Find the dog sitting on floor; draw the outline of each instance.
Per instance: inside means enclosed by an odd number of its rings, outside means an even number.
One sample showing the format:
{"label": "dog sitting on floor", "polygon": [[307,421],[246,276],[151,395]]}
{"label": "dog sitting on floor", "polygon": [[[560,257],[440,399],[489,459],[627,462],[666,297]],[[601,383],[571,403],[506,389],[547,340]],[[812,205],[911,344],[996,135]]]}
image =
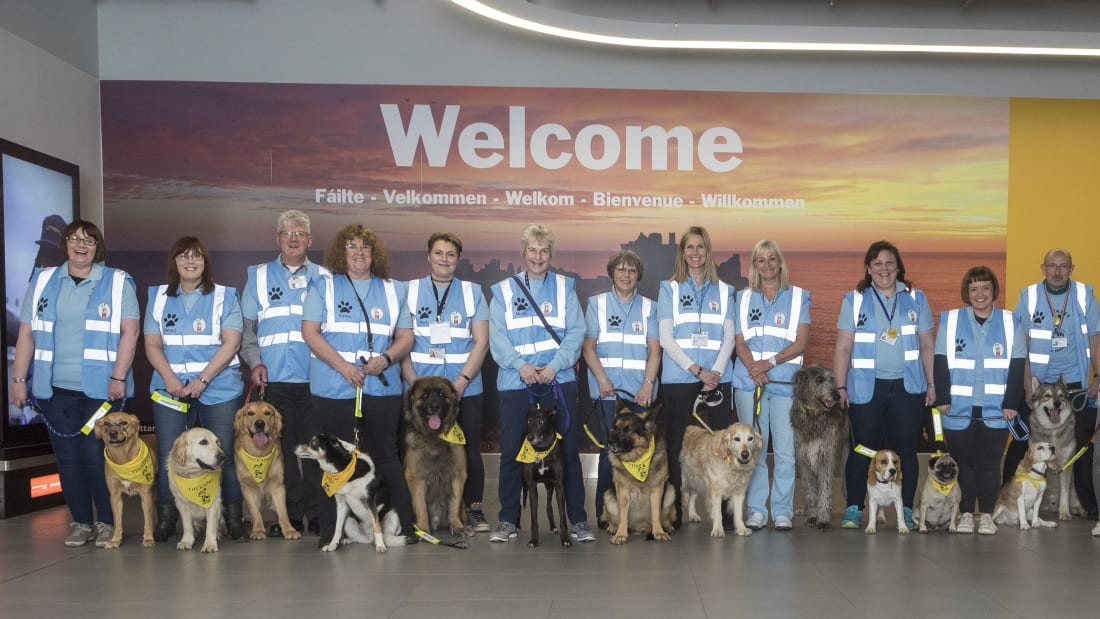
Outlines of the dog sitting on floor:
{"label": "dog sitting on floor", "polygon": [[1055,445],[1045,442],[1032,442],[1026,454],[1017,468],[1015,477],[1003,485],[999,493],[997,503],[992,516],[996,525],[1018,525],[1020,530],[1027,530],[1031,528],[1057,528],[1057,522],[1043,520],[1039,516],[1039,510],[1047,485],[1046,476],[1055,464],[1057,456]]}
{"label": "dog sitting on floor", "polygon": [[909,534],[903,515],[903,506],[901,492],[902,473],[900,459],[897,453],[890,450],[884,449],[876,452],[868,471],[867,486],[868,524],[865,530],[867,534],[877,534],[877,523],[886,521],[884,515],[880,514],[879,510],[892,505],[894,507],[898,534]]}
{"label": "dog sitting on floor", "polygon": [[261,507],[266,496],[275,511],[283,537],[289,540],[301,539],[301,534],[291,524],[288,516],[284,483],[284,468],[281,441],[283,427],[282,416],[274,406],[265,401],[254,401],[246,404],[236,412],[234,423],[235,435],[235,470],[240,484],[245,505],[252,521],[251,540],[263,540],[266,536]]}
{"label": "dog sitting on floor", "polygon": [[460,407],[458,396],[451,382],[445,378],[437,376],[424,376],[416,379],[404,394],[403,416],[405,421],[405,477],[409,488],[416,524],[422,531],[431,531],[447,523],[453,535],[465,536],[465,511],[462,495],[467,475],[467,466],[464,446],[465,438],[457,424]]}
{"label": "dog sitting on floor", "polygon": [[913,518],[920,533],[926,533],[930,530],[944,529],[955,534],[957,525],[962,494],[957,482],[959,470],[957,462],[948,454],[932,455],[928,461],[928,473],[917,500],[917,508],[913,513]]}
{"label": "dog sitting on floor", "polygon": [[123,412],[112,412],[97,420],[94,425],[94,436],[105,443],[105,478],[109,492],[114,525],[114,536],[102,547],[109,548],[119,548],[123,538],[123,495],[139,495],[143,512],[143,547],[150,548],[154,546],[153,532],[155,516],[154,496],[157,465],[156,453],[140,437],[140,421],[136,416]]}
{"label": "dog sitting on floor", "polygon": [[169,454],[168,465],[169,486],[182,522],[183,535],[177,546],[177,550],[190,550],[195,543],[195,525],[205,521],[205,539],[201,549],[202,553],[218,552],[218,534],[223,523],[220,479],[221,469],[225,459],[225,454],[216,436],[209,430],[202,428],[191,428],[182,433],[174,442]]}
{"label": "dog sitting on floor", "polygon": [[661,407],[659,403],[639,412],[634,412],[625,401],[619,399],[608,439],[608,458],[612,466],[613,486],[604,493],[604,513],[600,518],[607,522],[613,534],[611,543],[617,545],[626,543],[629,531],[634,531],[658,541],[671,540],[672,521],[675,515],[675,488],[670,484],[666,440],[657,420]]}

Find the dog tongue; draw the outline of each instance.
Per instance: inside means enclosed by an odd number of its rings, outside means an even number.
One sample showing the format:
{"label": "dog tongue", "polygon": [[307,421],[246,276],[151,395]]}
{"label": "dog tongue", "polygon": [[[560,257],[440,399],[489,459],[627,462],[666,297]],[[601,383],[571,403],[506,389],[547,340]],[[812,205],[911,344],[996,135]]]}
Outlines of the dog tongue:
{"label": "dog tongue", "polygon": [[441,420],[440,416],[436,415],[429,416],[428,423],[429,427],[433,430],[439,430],[441,426]]}
{"label": "dog tongue", "polygon": [[1060,417],[1061,413],[1060,409],[1050,409],[1049,414],[1051,421],[1055,424],[1060,424]]}
{"label": "dog tongue", "polygon": [[252,440],[256,448],[260,449],[264,447],[268,442],[268,436],[262,432],[258,432],[252,436]]}

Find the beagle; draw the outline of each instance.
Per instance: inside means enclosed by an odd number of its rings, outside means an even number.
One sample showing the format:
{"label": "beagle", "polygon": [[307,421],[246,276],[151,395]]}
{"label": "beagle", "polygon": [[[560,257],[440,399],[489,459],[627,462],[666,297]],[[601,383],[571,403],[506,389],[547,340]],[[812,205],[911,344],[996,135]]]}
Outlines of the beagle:
{"label": "beagle", "polygon": [[1056,446],[1048,442],[1032,442],[1025,456],[1018,466],[1014,478],[1002,487],[992,516],[995,524],[1018,525],[1020,530],[1027,530],[1031,528],[1057,528],[1057,522],[1044,520],[1039,517],[1040,503],[1047,486],[1046,476],[1057,467]]}
{"label": "beagle", "polygon": [[893,505],[896,513],[898,534],[908,534],[909,530],[904,522],[901,489],[902,475],[900,465],[900,457],[893,451],[884,449],[876,452],[868,471],[867,492],[867,498],[869,514],[867,527],[864,531],[868,534],[877,534],[877,525],[879,521],[879,508]]}

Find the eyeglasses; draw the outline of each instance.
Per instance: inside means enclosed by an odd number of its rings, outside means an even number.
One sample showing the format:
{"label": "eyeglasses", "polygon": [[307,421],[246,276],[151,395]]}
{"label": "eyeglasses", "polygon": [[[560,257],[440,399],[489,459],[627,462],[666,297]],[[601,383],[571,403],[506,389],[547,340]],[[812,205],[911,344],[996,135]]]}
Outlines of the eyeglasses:
{"label": "eyeglasses", "polygon": [[1062,264],[1045,263],[1043,267],[1052,270],[1057,270],[1064,271],[1072,269],[1073,265],[1071,264]]}
{"label": "eyeglasses", "polygon": [[345,247],[347,250],[356,251],[362,250],[365,251],[369,251],[372,247],[369,245],[359,245],[352,243],[347,243]]}
{"label": "eyeglasses", "polygon": [[308,238],[311,236],[309,233],[302,231],[283,231],[278,233],[279,236],[283,238],[290,239]]}
{"label": "eyeglasses", "polygon": [[92,237],[81,237],[73,235],[65,238],[70,243],[79,245],[81,244],[88,247],[94,247],[98,245],[98,240]]}
{"label": "eyeglasses", "polygon": [[638,270],[637,268],[625,265],[619,265],[615,267],[615,271],[619,273],[624,273],[637,274]]}
{"label": "eyeglasses", "polygon": [[176,261],[181,262],[191,261],[198,262],[202,262],[206,258],[201,254],[186,253],[182,254],[179,254],[175,257]]}

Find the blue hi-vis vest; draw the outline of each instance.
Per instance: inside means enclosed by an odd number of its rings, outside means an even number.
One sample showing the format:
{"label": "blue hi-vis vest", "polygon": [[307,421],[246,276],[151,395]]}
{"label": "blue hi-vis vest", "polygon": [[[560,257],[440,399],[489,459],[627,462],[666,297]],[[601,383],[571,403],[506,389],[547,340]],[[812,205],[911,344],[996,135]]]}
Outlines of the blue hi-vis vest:
{"label": "blue hi-vis vest", "polygon": [[[189,312],[184,309],[183,297],[179,296],[172,297],[167,295],[168,285],[160,285],[149,288],[149,303],[153,305],[152,315],[159,327],[164,353],[174,374],[185,384],[191,380],[197,380],[199,375],[216,353],[222,344],[222,318],[227,307],[231,308],[237,302],[237,291],[233,288],[215,284],[212,293],[200,295]],[[243,383],[240,375],[238,358],[235,354],[229,365],[211,379],[199,399],[202,404],[211,405],[226,402],[240,396],[243,391]],[[166,387],[165,380],[155,371],[152,377],[150,388],[152,392]]]}
{"label": "blue hi-vis vest", "polygon": [[[394,337],[401,309],[399,300],[405,293],[403,282],[372,277],[368,293],[361,299],[369,315],[370,329],[374,339],[372,352],[368,346],[367,325],[352,285],[344,275],[325,273],[312,284],[312,289],[324,295],[325,319],[321,326],[322,334],[345,361],[358,365],[361,357],[368,359],[380,355],[390,347]],[[354,399],[356,389],[347,382],[342,375],[315,355],[311,355],[310,366],[311,393],[318,396],[333,399]],[[401,395],[402,387],[398,363],[394,363],[382,372],[388,383],[387,387],[375,376],[366,376],[362,393],[373,396]]]}
{"label": "blue hi-vis vest", "polygon": [[288,271],[278,258],[271,262],[249,267],[248,286],[256,295],[259,306],[257,321],[257,338],[262,361],[267,368],[269,382],[303,383],[308,381],[310,352],[301,335],[301,323],[304,300],[310,283],[322,273],[328,273],[327,269],[313,263],[308,263],[299,271],[302,284],[293,287]]}
{"label": "blue hi-vis vest", "polygon": [[[555,273],[548,273],[537,294],[532,293],[537,307],[531,307],[524,292],[518,289],[511,277],[493,285],[493,294],[500,302],[503,309],[508,338],[517,353],[532,365],[543,366],[550,363],[559,349],[559,344],[552,338],[535,312],[542,312],[550,326],[560,338],[564,339],[566,332],[566,306],[568,297],[576,292],[574,279]],[[499,391],[522,389],[526,387],[516,369],[501,367],[498,373],[497,386]],[[558,383],[575,381],[575,370],[570,366],[557,372]]]}
{"label": "blue hi-vis vest", "polygon": [[[702,288],[702,298],[696,299],[686,291],[681,292],[684,285],[671,279],[660,283],[660,295],[669,295],[672,309],[673,337],[684,353],[703,369],[710,370],[715,366],[723,335],[724,323],[731,300],[731,288],[723,281],[706,283]],[[667,384],[697,383],[699,379],[675,363],[665,352],[662,367],[662,381]],[[732,380],[732,364],[727,363],[720,380],[723,384]],[[700,330],[707,335],[706,344],[696,345],[691,337]]]}
{"label": "blue hi-vis vest", "polygon": [[[978,342],[971,323],[973,311],[970,307],[943,312],[940,317],[940,327],[946,329],[946,356],[951,378],[951,409],[944,421],[944,428],[960,431],[969,426],[972,407],[978,406],[982,407],[983,422],[990,428],[1006,428],[1007,423],[1002,414],[1002,410],[1014,339],[1014,322],[1012,313],[1006,310],[995,310],[987,323],[987,334],[982,350],[977,350]],[[982,360],[984,388],[982,394],[974,394],[976,360],[980,354]]]}
{"label": "blue hi-vis vest", "polygon": [[[794,342],[800,325],[803,300],[808,293],[799,286],[785,288],[778,292],[775,301],[770,308],[765,304],[762,292],[749,289],[739,291],[737,304],[739,329],[755,361],[771,358]],[[772,382],[766,384],[766,390],[774,395],[787,396],[793,395],[793,386],[788,384],[803,363],[803,355],[798,356],[777,365],[767,373]],[[733,373],[733,384],[737,389],[753,390],[755,385],[745,365],[736,358]],[[780,304],[780,299],[786,300],[787,304]]]}
{"label": "blue hi-vis vest", "polygon": [[[1028,356],[1031,375],[1051,383],[1058,377],[1045,377],[1046,369],[1053,351],[1052,342],[1054,327],[1052,312],[1037,312],[1038,300],[1041,295],[1039,288],[1045,284],[1041,282],[1029,286],[1021,291],[1021,302],[1027,302],[1029,320],[1028,325],[1029,347]],[[1080,338],[1075,334],[1066,333],[1065,336],[1076,339],[1077,365],[1082,384],[1087,384],[1090,376],[1090,360],[1089,331],[1086,318],[1088,306],[1094,298],[1093,287],[1079,282],[1073,282],[1073,289],[1066,294],[1073,294],[1073,301],[1067,304],[1067,312],[1071,307],[1080,329]]]}
{"label": "blue hi-vis vest", "polygon": [[[477,304],[483,298],[480,286],[456,279],[452,280],[446,303],[440,316],[436,316],[437,303],[431,289],[434,285],[430,277],[408,281],[407,308],[413,317],[414,342],[410,358],[417,376],[442,376],[453,382],[458,378],[473,346],[471,327]],[[431,326],[438,320],[448,326],[450,343],[431,344]],[[463,395],[477,395],[483,393],[482,374],[478,372],[472,378]]]}
{"label": "blue hi-vis vest", "polygon": [[[85,314],[82,374],[81,378],[82,390],[89,398],[106,400],[121,335],[122,298],[126,281],[133,285],[133,280],[124,271],[102,266],[103,271],[90,296]],[[36,398],[47,399],[53,396],[52,379],[53,374],[54,328],[57,317],[57,300],[61,287],[62,267],[51,267],[35,271],[31,279],[34,288],[31,326],[35,345],[33,367],[33,392]],[[132,398],[133,392],[132,370],[127,370],[125,395]]]}
{"label": "blue hi-vis vest", "polygon": [[[849,292],[853,314],[853,322],[856,326],[849,373],[846,386],[852,403],[864,404],[870,401],[874,393],[876,341],[887,327],[878,325],[873,306],[875,302],[873,291],[868,287],[862,294],[854,290]],[[920,359],[920,347],[917,331],[920,309],[926,302],[924,293],[916,289],[909,291],[898,291],[898,313],[901,322],[899,342],[904,352],[903,374],[905,391],[911,394],[926,393],[928,384],[923,365]],[[861,322],[861,310],[864,303],[870,308],[865,314],[866,319]]]}
{"label": "blue hi-vis vest", "polygon": [[[596,342],[596,353],[609,379],[617,388],[636,394],[643,384],[648,353],[649,321],[655,311],[655,302],[637,293],[625,316],[618,314],[619,305],[614,290],[591,297],[588,301],[588,308],[595,309],[599,332]],[[598,381],[590,369],[588,374],[590,395],[594,399],[600,399]],[[608,305],[616,309],[609,312]],[[655,384],[653,395],[657,393]]]}

